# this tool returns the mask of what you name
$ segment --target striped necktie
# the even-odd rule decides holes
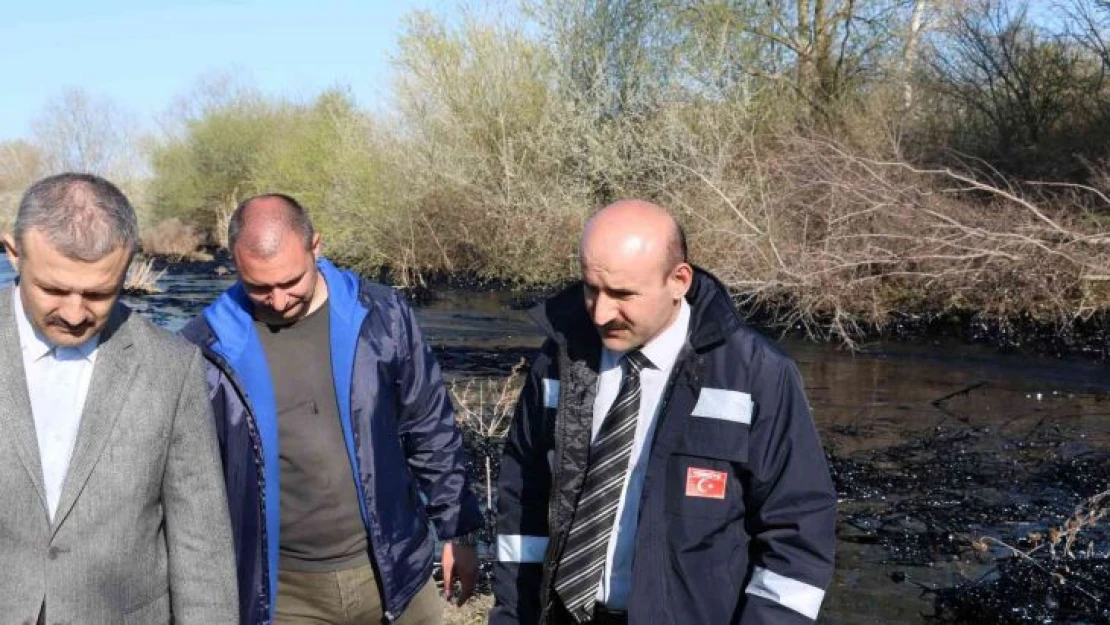
[[[632,351],[624,357],[625,372],[617,396],[607,414],[591,447],[585,480],[566,544],[557,569],[554,586],[565,607],[578,622],[589,621],[592,617],[595,599],[606,560],[608,546],[625,480],[637,425],[641,394],[640,371],[651,363],[640,351]]]

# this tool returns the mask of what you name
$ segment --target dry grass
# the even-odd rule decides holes
[[[656,132],[645,133],[638,162],[612,165],[643,173],[613,185],[613,195],[649,197],[673,210],[688,230],[694,261],[713,271],[745,299],[779,313],[782,327],[803,327],[812,337],[839,339],[851,345],[870,330],[883,328],[895,315],[970,310],[1001,321],[1025,317],[1062,326],[1110,307],[1105,267],[1110,266],[1110,243],[1105,219],[1110,203],[1097,189],[1075,186],[1067,196],[1038,194],[994,175],[914,167],[881,141],[869,146],[790,133],[738,141],[742,120],[727,120],[719,110],[693,122],[678,115],[654,120]],[[558,282],[576,277],[576,242],[591,205],[545,186],[544,174],[525,173],[506,182],[513,191],[498,197],[479,173],[470,171],[468,188],[426,196],[413,209],[418,214],[406,252],[392,255],[411,273],[432,270],[464,271],[527,282]],[[569,131],[548,134],[544,140],[554,144]],[[473,161],[459,147],[459,162]],[[708,139],[707,135],[731,137],[727,142]]]
[[[450,391],[457,409],[457,419],[461,427],[474,431],[488,438],[501,438],[506,436],[525,371],[526,361],[522,359],[512,369],[509,376],[503,379],[490,379],[468,378],[465,382],[453,381],[450,387]]]
[[[1075,547],[1081,533],[1096,526],[1110,515],[1110,489],[1090,497],[1077,507],[1073,515],[1057,526],[1050,527],[1046,533],[1034,532],[1026,536],[1026,541],[1031,545],[1030,549],[1024,550],[990,536],[980,537],[972,541],[972,546],[977,552],[986,553],[991,543],[1008,549],[1013,556],[1031,560],[1039,552],[1051,559],[1063,559],[1110,557],[1110,549],[1104,554],[1096,554],[1093,540],[1084,552],[1077,553]]]
[[[136,294],[149,294],[162,292],[156,283],[162,278],[166,271],[165,269],[157,270],[153,269],[154,259],[148,258],[140,260],[136,257],[132,262],[128,269],[123,288],[125,292]]]
[[[523,359],[513,368],[509,376],[503,379],[481,379],[469,378],[463,383],[454,380],[449,388],[456,407],[456,418],[461,428],[474,432],[487,441],[494,441],[504,439],[508,433],[514,409],[525,374],[526,361]],[[493,482],[494,478],[491,458],[487,454],[485,458],[485,476],[486,510],[493,510],[492,494],[494,489]]]
[[[446,603],[443,610],[444,624],[449,625],[485,625],[488,613],[493,606],[493,597],[489,595],[473,596],[466,604],[460,607],[456,607]]]
[[[1050,531],[1049,540],[1051,553],[1055,554],[1058,548],[1063,557],[1072,558],[1078,557],[1074,550],[1078,537],[1082,531],[1094,527],[1110,516],[1110,489],[1091,497],[1075,510],[1073,515],[1060,527]],[[1088,558],[1095,557],[1093,541],[1088,546],[1087,552],[1081,555]]]
[[[506,377],[498,379],[480,378],[469,378],[464,381],[453,380],[449,388],[456,410],[457,420],[461,428],[475,433],[489,441],[497,441],[507,436],[514,409],[526,371],[526,362],[523,358]],[[493,597],[489,595],[473,596],[462,608],[445,604],[443,613],[445,625],[479,625],[487,622],[487,615],[493,604]],[[486,510],[493,510],[492,498],[494,474],[488,453],[485,457],[485,474]]]
[[[1043,321],[1066,323],[1110,306],[1105,290],[1096,288],[1110,261],[1110,239],[1096,217],[1075,205],[1038,203],[1016,188],[946,169],[922,169],[883,154],[875,154],[834,141],[791,135],[736,156],[728,168],[718,171],[671,162],[671,166],[689,172],[683,190],[673,194],[689,228],[695,259],[712,269],[729,285],[760,304],[786,304],[783,324],[805,326],[814,336],[836,336],[850,343],[864,330],[885,325],[896,312],[939,312],[951,309],[975,310],[1000,319],[1025,315]],[[1090,201],[1110,209],[1110,202],[1095,189],[1080,188]]]
[[[200,246],[204,243],[205,237],[194,225],[185,223],[177,218],[170,218],[159,223],[144,234],[142,238],[142,247],[145,254],[162,256],[175,260],[195,260],[204,261],[211,260],[211,256],[200,250]]]

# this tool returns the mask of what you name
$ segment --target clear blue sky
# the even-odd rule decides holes
[[[82,88],[95,98],[108,98],[146,122],[169,105],[174,97],[188,92],[201,77],[225,73],[241,73],[266,93],[307,97],[329,86],[348,85],[362,106],[377,107],[389,87],[390,61],[407,14],[419,8],[442,9],[443,2],[429,0],[0,0],[0,140],[29,136],[31,119],[51,100],[70,88]]]

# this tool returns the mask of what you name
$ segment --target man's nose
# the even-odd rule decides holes
[[[594,324],[599,327],[604,326],[615,318],[616,314],[616,307],[612,299],[603,294],[599,294],[595,296],[591,313],[592,319]]]
[[[63,299],[58,309],[58,316],[66,323],[71,326],[76,326],[81,324],[85,321],[87,317],[83,299],[79,294],[71,294]]]
[[[288,303],[289,297],[287,293],[281,290],[275,289],[271,294],[271,306],[276,311],[284,311]]]

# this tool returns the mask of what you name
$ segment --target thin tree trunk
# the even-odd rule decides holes
[[[813,36],[809,19],[812,10],[810,0],[796,0],[796,24],[795,35],[797,86],[799,93],[810,94],[812,75]]]
[[[912,8],[910,23],[903,56],[903,64],[902,68],[903,84],[904,110],[908,110],[912,107],[914,95],[912,81],[913,66],[916,57],[919,35],[922,28],[926,0],[914,0]]]
[[[487,501],[487,515],[492,509],[492,470],[491,461],[488,455],[485,459],[486,471],[486,489],[487,493],[486,497]],[[489,448],[487,443],[487,449]]]

